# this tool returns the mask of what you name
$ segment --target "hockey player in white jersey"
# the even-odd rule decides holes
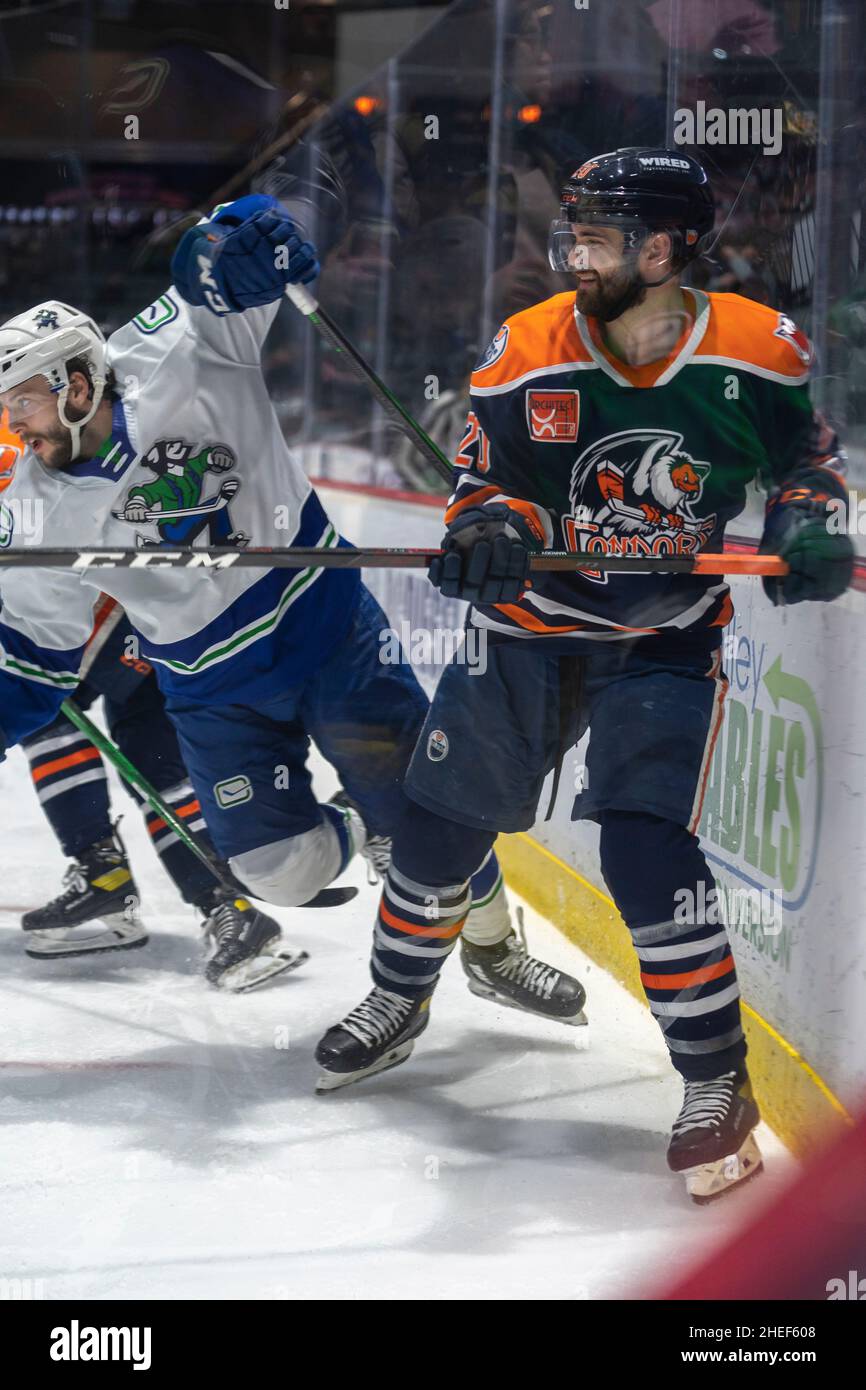
[[[381,663],[379,637],[388,622],[356,571],[339,569],[159,568],[1,571],[0,741],[7,747],[53,719],[65,694],[73,689],[98,590],[122,603],[141,638],[141,654],[154,667],[216,850],[253,895],[283,906],[304,905],[339,875],[357,849],[384,872],[392,831],[403,810],[402,777],[428,704],[409,666]],[[13,522],[16,497],[41,513],[43,545],[139,546],[143,551],[188,544],[333,547],[343,543],[282,437],[260,367],[260,350],[288,283],[309,282],[319,272],[314,249],[274,199],[252,194],[226,206],[184,235],[173,258],[173,287],[106,342],[88,315],[56,302],[38,306],[0,328],[0,400],[27,449],[5,499]],[[244,898],[227,894],[212,915],[217,969],[233,970],[274,943],[274,924]],[[496,861],[489,856],[473,881],[480,953],[489,946],[492,975],[507,942],[509,959],[522,951],[511,930]],[[306,757],[311,738],[336,769],[345,793],[321,807],[313,795]],[[581,1011],[581,985],[557,973],[556,986],[542,1002],[519,995],[509,1001],[545,1013],[552,999],[560,1015]]]

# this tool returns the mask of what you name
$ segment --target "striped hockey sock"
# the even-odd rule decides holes
[[[30,767],[31,777],[41,806],[66,856],[76,858],[80,852],[111,835],[110,805],[105,767],[97,748],[64,717],[22,742]]]
[[[674,1066],[690,1079],[710,1078],[734,1067],[732,1054],[744,1048],[739,1006],[740,992],[727,932],[723,926],[678,925],[670,921],[631,929],[631,935],[640,961],[641,979],[651,1010],[663,1032]]]
[[[164,819],[149,807],[144,807],[146,824],[153,844],[166,870],[174,882],[184,901],[198,905],[209,900],[215,883],[214,876],[185,845]],[[201,842],[204,849],[214,853],[200,805],[189,780],[161,792],[161,796],[192,836]]]
[[[411,997],[430,992],[435,985],[444,961],[456,945],[471,903],[469,882],[444,886],[426,885],[409,879],[392,865],[387,874],[375,929],[371,971],[377,985],[392,992]]]
[[[641,978],[651,1010],[662,1030],[674,1067],[688,1080],[706,1080],[738,1068],[745,1060],[746,1046],[740,1020],[739,989],[727,931],[719,919],[714,881],[696,836],[674,822],[643,813],[612,811],[603,814],[600,847],[603,874],[618,908],[629,929],[640,962]]]

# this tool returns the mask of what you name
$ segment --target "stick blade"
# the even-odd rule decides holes
[[[325,887],[310,900],[300,905],[304,908],[327,908],[341,906],[353,900],[358,895],[358,889],[354,887]]]

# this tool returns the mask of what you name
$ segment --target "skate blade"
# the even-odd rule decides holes
[[[407,1060],[413,1049],[416,1039],[413,1038],[400,1044],[368,1067],[349,1073],[336,1073],[322,1069],[316,1083],[315,1090],[317,1094],[323,1094],[352,1084],[397,1066]]]
[[[696,1204],[703,1205],[716,1200],[734,1187],[738,1187],[756,1177],[763,1171],[762,1157],[754,1136],[750,1134],[736,1153],[709,1163],[682,1170],[685,1177],[688,1194]]]
[[[138,948],[148,944],[149,936],[139,925],[132,925],[122,918],[120,925],[114,925],[110,916],[84,925],[56,928],[28,930],[25,952],[29,957],[40,960],[72,957]]]
[[[569,1026],[579,1027],[588,1025],[588,1020],[582,1007],[576,1015],[566,1016],[558,1016],[539,1010],[520,1005],[507,995],[500,994],[495,988],[483,985],[480,981],[471,978],[467,978],[468,987],[471,993],[490,1002],[496,1003],[502,1006],[514,1009],[519,1012]]]
[[[306,962],[309,958],[308,952],[295,950],[285,945],[276,945],[274,949],[260,954],[225,971],[218,982],[217,987],[228,992],[239,993],[249,992],[260,987],[277,976],[295,970]]]

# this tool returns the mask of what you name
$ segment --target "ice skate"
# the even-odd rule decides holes
[[[685,1081],[685,1095],[682,1107],[674,1124],[667,1156],[669,1168],[684,1174],[689,1194],[698,1205],[708,1203],[732,1188],[758,1175],[764,1166],[753,1131],[760,1118],[745,1067],[706,1081]]]
[[[430,994],[414,1000],[376,986],[359,1005],[340,1022],[325,1033],[316,1048],[315,1057],[322,1070],[316,1084],[317,1093],[339,1088],[399,1065],[409,1057],[417,1039],[428,1025]]]
[[[295,969],[308,959],[308,952],[291,949],[282,941],[279,923],[258,910],[243,896],[234,897],[224,893],[216,901],[204,923],[205,937],[213,949],[204,970],[207,980],[216,987],[233,992],[247,992],[260,986],[277,975]]]
[[[527,949],[522,910],[517,908],[518,930],[492,946],[478,946],[461,937],[461,962],[473,994],[502,1005],[574,1026],[585,1026],[587,1021],[583,1008],[586,996],[584,988],[576,979],[530,955]]]
[[[63,891],[43,907],[31,910],[22,916],[21,925],[27,933],[26,953],[34,959],[48,959],[135,948],[147,945],[148,936],[137,916],[138,894],[121,842],[113,835],[83,851],[65,873]]]

